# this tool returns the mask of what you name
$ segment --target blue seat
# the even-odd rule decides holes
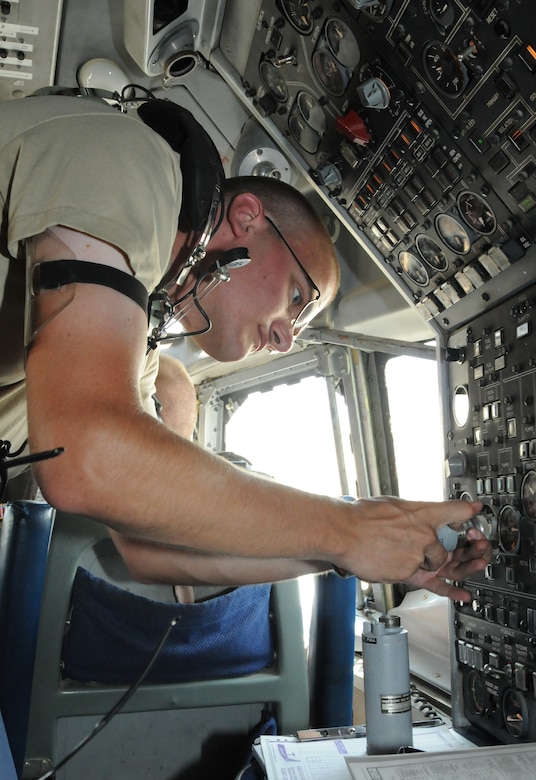
[[[128,575],[117,566],[116,552],[103,525],[81,517],[63,514],[29,502],[21,502],[8,508],[2,552],[9,565],[0,584],[0,604],[9,604],[10,641],[8,650],[2,633],[2,709],[19,776],[24,760],[29,774],[35,766],[53,766],[81,740],[124,694],[127,685],[76,681],[62,676],[62,649],[70,617],[73,581],[80,566],[94,574],[110,569],[114,586],[129,587]],[[203,679],[184,682],[145,682],[111,723],[57,774],[60,779],[84,777],[90,765],[92,780],[113,776],[115,780],[143,778],[182,779],[215,775],[224,778],[226,761],[230,778],[236,770],[235,762],[249,733],[257,726],[267,708],[275,713],[281,733],[289,733],[309,725],[309,696],[298,582],[277,583],[272,587],[270,617],[275,653],[274,665],[259,672],[221,679]],[[34,608],[28,626],[22,616],[22,594],[13,593],[8,600],[12,584],[30,577],[30,564],[26,556],[31,547],[36,554],[27,589],[33,596]],[[41,516],[48,517],[50,546],[42,540]],[[22,519],[28,531],[23,535],[12,532]],[[32,530],[39,534],[41,553],[37,551]],[[19,656],[24,644],[28,651]]]
[[[35,655],[40,609],[50,540],[55,512],[46,504],[28,501],[8,505],[2,524],[0,541],[0,705],[17,773],[20,777],[22,769],[32,690],[32,673]]]

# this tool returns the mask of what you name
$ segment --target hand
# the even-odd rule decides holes
[[[490,544],[481,532],[476,529],[470,529],[467,533],[467,544],[448,554],[446,562],[436,571],[430,571],[420,568],[405,582],[415,587],[422,588],[454,600],[466,602],[470,600],[471,596],[470,592],[453,584],[449,581],[462,581],[471,575],[483,570],[490,561],[492,553]]]
[[[349,507],[355,513],[351,528],[347,532],[347,546],[343,556],[333,563],[354,573],[361,579],[371,582],[398,582],[408,580],[419,570],[428,570],[435,573],[449,561],[448,554],[437,538],[437,529],[447,524],[462,524],[479,511],[482,506],[480,502],[451,501],[437,502],[415,502],[392,497],[380,497],[356,501]]]

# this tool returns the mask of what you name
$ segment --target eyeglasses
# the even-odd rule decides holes
[[[265,214],[266,221],[270,224],[295,260],[303,273],[311,290],[312,296],[310,300],[306,303],[295,318],[291,320],[291,324],[294,330],[294,336],[298,335],[299,331],[313,318],[319,299],[320,301],[321,294],[319,289],[298,258],[280,231],[271,219]]]

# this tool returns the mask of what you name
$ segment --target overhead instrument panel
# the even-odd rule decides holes
[[[234,34],[244,12],[243,4],[229,0],[220,48],[231,64],[240,63],[239,77],[244,100],[253,105],[273,131],[293,146],[298,159],[320,190],[332,200],[374,259],[425,319],[446,333],[524,285],[530,271],[536,231],[536,136],[535,105],[536,39],[530,0],[301,0],[256,1],[254,25],[245,53],[236,54],[245,39]]]

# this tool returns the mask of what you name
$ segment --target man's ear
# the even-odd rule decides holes
[[[229,204],[227,210],[227,220],[235,237],[245,236],[248,231],[257,231],[264,223],[264,208],[261,200],[255,195],[248,192],[244,192],[236,195]]]

